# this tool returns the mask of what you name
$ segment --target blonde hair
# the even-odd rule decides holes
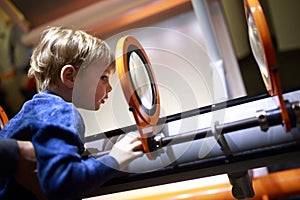
[[[39,92],[57,87],[56,80],[60,75],[60,71],[62,67],[68,64],[73,65],[77,70],[81,67],[85,67],[98,58],[106,67],[114,62],[114,56],[107,44],[104,41],[85,32],[80,30],[74,30],[61,27],[50,27],[43,31],[40,41],[33,51],[30,62],[30,68],[28,72],[28,77],[35,77],[37,85],[37,89]]]

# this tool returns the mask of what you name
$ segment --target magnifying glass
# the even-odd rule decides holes
[[[281,110],[282,121],[286,131],[289,132],[291,129],[291,125],[289,117],[282,94],[278,69],[275,52],[266,20],[263,10],[258,0],[244,0],[244,8],[246,16],[248,27],[248,31],[250,44],[252,51],[260,70],[262,77],[264,83],[268,92],[272,96],[277,96],[278,98],[279,106]]]
[[[151,148],[150,139],[153,135],[159,118],[160,110],[160,101],[158,89],[156,81],[151,64],[142,46],[134,36],[125,36],[118,40],[116,51],[116,62],[118,74],[122,89],[129,106],[129,110],[132,111],[141,139],[144,151],[149,159],[155,159],[155,154]]]

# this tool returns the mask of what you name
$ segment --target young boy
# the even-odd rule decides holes
[[[112,90],[109,79],[115,68],[114,57],[105,42],[82,31],[68,29],[60,27],[50,27],[43,32],[39,43],[33,52],[31,59],[31,66],[28,73],[29,77],[35,76],[38,92],[33,98],[24,104],[20,112],[12,119],[8,123],[0,133],[0,137],[32,141],[35,149],[37,160],[37,177],[44,197],[51,199],[81,199],[90,192],[100,188],[102,184],[114,177],[118,171],[124,169],[130,161],[143,155],[140,139],[129,134],[113,146],[109,154],[96,159],[91,157],[84,159],[81,155],[84,151],[84,126],[82,118],[75,107],[87,109],[98,110],[108,97],[108,93]],[[1,179],[0,184],[0,199],[27,199],[42,198],[38,189],[28,186],[30,180],[26,179]]]

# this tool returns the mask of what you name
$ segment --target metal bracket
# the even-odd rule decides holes
[[[224,152],[226,156],[228,156],[232,155],[232,153],[228,144],[225,137],[222,133],[222,129],[221,128],[217,128],[220,126],[218,121],[215,121],[214,125],[211,128],[212,135],[213,135],[220,146],[222,151]]]
[[[232,186],[232,192],[233,196],[237,199],[242,199],[254,197],[255,193],[252,184],[252,180],[248,173],[248,171],[244,171],[240,172],[229,173],[228,176],[228,177]]]
[[[258,110],[256,113],[256,117],[260,126],[261,130],[265,132],[267,131],[269,127],[268,120],[266,115],[266,111],[264,110]]]
[[[293,110],[295,114],[297,123],[300,124],[300,102],[298,101],[290,103],[293,105],[291,105]]]
[[[155,151],[156,151],[162,148],[163,147],[162,140],[165,136],[164,135],[162,132],[160,133],[155,135],[153,139],[154,143],[154,147]]]

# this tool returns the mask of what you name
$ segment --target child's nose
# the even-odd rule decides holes
[[[112,91],[112,87],[108,82],[107,89],[106,87],[107,93],[108,93]]]

